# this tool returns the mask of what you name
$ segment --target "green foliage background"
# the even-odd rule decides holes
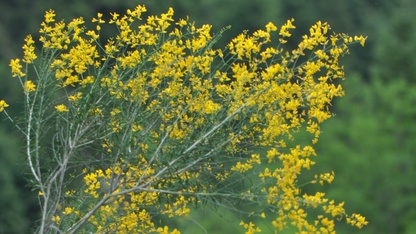
[[[347,211],[353,210],[365,215],[371,224],[356,233],[416,233],[416,185],[414,181],[416,174],[416,122],[416,24],[413,19],[416,2],[412,0],[351,0],[347,1],[311,0],[286,1],[282,0],[213,0],[199,1],[187,0],[95,1],[75,0],[71,1],[59,0],[53,1],[3,0],[0,9],[0,98],[12,104],[8,112],[18,113],[21,93],[17,87],[17,80],[12,79],[7,65],[10,59],[19,56],[24,37],[28,34],[36,35],[45,11],[51,8],[56,11],[58,18],[71,19],[82,15],[88,22],[98,10],[103,13],[118,11],[124,12],[126,8],[145,3],[151,14],[163,12],[172,5],[178,18],[183,18],[187,15],[199,25],[207,23],[214,25],[213,32],[232,24],[232,29],[226,32],[220,43],[224,44],[243,30],[253,31],[271,21],[278,25],[291,18],[295,18],[296,34],[291,38],[299,39],[316,20],[328,21],[335,31],[369,36],[365,48],[354,49],[344,62],[348,78],[345,82],[346,97],[340,99],[333,107],[337,116],[326,123],[317,146],[319,171],[335,170],[336,180],[327,190],[330,197],[339,200],[345,200]],[[0,233],[30,233],[30,228],[37,218],[36,195],[27,188],[24,159],[20,146],[20,139],[8,121],[0,121]],[[205,233],[204,227],[208,233],[230,233],[229,221],[239,226],[230,214],[224,221],[220,222],[219,215],[207,209],[182,223],[185,233]],[[340,226],[339,233],[348,232]]]

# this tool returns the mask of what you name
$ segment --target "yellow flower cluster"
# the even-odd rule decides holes
[[[244,228],[248,230],[244,233],[249,234],[261,233],[262,230],[259,227],[255,228],[255,224],[254,224],[251,222],[247,224],[242,221],[241,223],[240,221],[240,225],[244,227]]]
[[[31,80],[27,80],[24,84],[24,91],[27,95],[27,93],[32,92],[36,90],[36,86]]]
[[[4,111],[4,108],[9,106],[4,100],[0,100],[0,112]]]
[[[368,221],[365,220],[365,217],[364,217],[359,214],[354,213],[350,216],[352,217],[347,217],[347,223],[348,223],[359,228],[360,229],[364,226],[368,224]]]
[[[347,223],[360,228],[367,223],[359,214],[347,215],[342,204],[324,198],[324,193],[306,194],[301,191],[298,176],[315,164],[313,144],[317,142],[320,132],[320,124],[332,116],[329,107],[333,99],[344,94],[341,85],[335,85],[333,81],[344,77],[343,67],[339,63],[339,58],[348,52],[348,46],[352,43],[364,44],[365,38],[361,36],[351,37],[344,34],[332,34],[328,23],[316,22],[294,51],[286,51],[283,46],[291,36],[294,20],[288,20],[279,30],[272,22],[252,34],[242,33],[232,40],[225,49],[215,49],[215,43],[223,32],[214,37],[209,24],[198,28],[192,22],[182,19],[175,23],[172,8],[163,14],[142,19],[145,7],[140,5],[124,14],[112,13],[108,24],[116,27],[119,32],[104,45],[99,44],[100,30],[105,23],[100,12],[92,21],[96,23],[95,30],[87,30],[81,17],[67,23],[55,21],[55,12],[47,11],[40,30],[44,54],[36,55],[31,35],[25,39],[23,64],[36,66],[36,58],[49,56],[43,75],[37,79],[28,80],[19,59],[11,60],[12,75],[24,79],[24,92],[28,96],[47,88],[47,82],[54,84],[55,89],[41,92],[60,90],[67,94],[64,101],[60,98],[50,101],[56,112],[69,112],[65,115],[56,115],[69,123],[69,132],[79,128],[81,133],[71,143],[71,150],[83,150],[87,144],[94,144],[94,156],[84,156],[89,165],[84,169],[82,185],[69,189],[71,196],[81,199],[71,199],[61,213],[57,212],[50,218],[60,227],[85,228],[96,233],[180,233],[163,224],[163,219],[189,215],[191,205],[199,206],[202,201],[231,199],[227,202],[243,201],[259,203],[258,216],[266,218],[263,209],[272,207],[275,212],[267,215],[276,231],[293,225],[300,233],[332,233],[335,229],[334,219],[347,218]],[[312,134],[311,145],[287,147],[287,143],[302,129]],[[314,176],[312,183],[331,183],[334,178],[333,172]],[[257,181],[256,186],[231,186],[236,178],[243,181]],[[262,231],[252,223],[241,222],[249,234]],[[280,45],[270,46],[276,33]],[[0,112],[8,105],[1,99]],[[81,142],[82,148],[72,145],[76,141]],[[308,214],[307,207],[319,210]]]

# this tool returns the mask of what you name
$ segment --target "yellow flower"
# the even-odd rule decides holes
[[[28,35],[25,39],[26,44],[22,47],[23,49],[24,55],[23,62],[27,63],[28,64],[33,63],[31,62],[37,58],[37,55],[34,53],[35,47],[33,46],[34,42],[31,35]]]
[[[283,43],[287,42],[286,41],[282,39],[284,37],[289,37],[291,36],[291,32],[290,34],[289,29],[292,29],[297,28],[292,24],[294,21],[294,19],[290,19],[292,20],[287,20],[287,23],[281,27],[279,34],[280,36],[281,34],[282,38],[279,40]]]
[[[276,31],[277,29],[277,27],[271,22],[269,22],[266,26],[266,30],[267,32]]]
[[[243,226],[246,230],[247,228],[246,234],[251,234],[258,233],[262,231],[259,227],[255,228],[255,224],[251,223],[253,222],[248,223],[248,224],[242,221],[241,220],[240,225]]]
[[[22,65],[20,63],[20,59],[14,59],[14,60],[12,59],[9,65],[11,67],[12,71],[12,76],[14,77],[18,76],[21,77],[26,75],[21,71]]]
[[[98,24],[102,24],[106,22],[102,19],[103,14],[102,13],[98,13],[97,16],[97,18],[93,18],[92,21],[93,22],[98,22]]]
[[[27,80],[24,84],[24,93],[27,94],[30,92],[32,92],[36,90],[36,86],[31,80]]]
[[[367,38],[368,37],[363,37],[361,34],[360,36],[356,36],[354,37],[354,41],[358,41],[361,45],[362,46],[364,46],[365,42]]]
[[[115,13],[111,13],[109,14],[113,17],[112,18],[109,23],[110,24],[115,23],[118,18],[119,14],[118,14],[114,12]]]
[[[81,100],[82,94],[82,92],[78,92],[74,95],[72,95],[68,96],[68,100],[75,102],[77,102],[80,98]]]
[[[55,108],[58,112],[67,112],[70,110],[63,104],[59,104],[61,105],[56,105]]]
[[[0,100],[0,112],[4,111],[4,108],[9,106],[4,100]]]
[[[368,224],[368,221],[365,220],[365,217],[364,217],[359,214],[354,213],[350,216],[352,217],[347,217],[347,223],[353,226],[355,226],[359,228],[360,229],[364,226]]]
[[[68,215],[72,213],[73,213],[74,209],[75,208],[69,207],[65,207],[64,212],[63,210],[63,214]]]
[[[52,216],[52,221],[53,221],[57,224],[59,224],[61,219],[60,216],[56,215],[54,216]]]
[[[183,27],[187,25],[188,24],[187,20],[181,19],[175,24],[178,25],[181,27]]]
[[[70,191],[66,191],[65,194],[68,196],[73,196],[71,195],[75,194],[76,191],[74,190],[68,190]]]
[[[54,17],[57,15],[55,14],[54,10],[50,10],[46,12],[45,17],[45,21],[43,22],[48,23],[50,23],[55,21]]]

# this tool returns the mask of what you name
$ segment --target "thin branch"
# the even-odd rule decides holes
[[[199,144],[201,143],[201,141],[208,137],[211,134],[227,122],[238,113],[246,106],[247,106],[249,102],[246,102],[242,105],[230,115],[223,120],[222,122],[215,126],[209,131],[201,137],[193,144],[187,149],[182,153],[185,154],[192,150],[193,149]]]

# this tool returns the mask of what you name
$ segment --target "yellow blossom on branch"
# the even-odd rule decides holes
[[[60,231],[67,233],[83,232],[106,233],[180,233],[177,229],[167,226],[171,219],[190,216],[193,207],[207,205],[227,207],[269,223],[276,232],[291,226],[301,233],[335,233],[337,220],[345,219],[348,224],[360,228],[367,224],[365,218],[357,214],[348,215],[344,208],[344,203],[327,199],[324,192],[309,194],[301,190],[301,184],[322,185],[334,181],[334,173],[323,172],[306,179],[300,176],[316,165],[314,145],[318,142],[321,124],[333,116],[330,107],[334,98],[344,96],[343,87],[334,80],[344,78],[344,70],[338,59],[348,53],[348,47],[353,43],[364,45],[366,37],[333,33],[328,23],[317,21],[300,40],[298,46],[291,51],[271,45],[276,36],[280,45],[291,39],[294,19],[287,20],[279,29],[271,22],[253,33],[243,32],[229,42],[225,48],[214,48],[224,31],[216,34],[211,32],[212,26],[207,24],[198,27],[187,18],[175,22],[173,8],[159,15],[145,15],[146,7],[141,5],[122,13],[111,13],[109,22],[101,12],[93,20],[96,27],[90,30],[81,16],[67,23],[55,21],[55,11],[47,11],[40,28],[41,38],[26,37],[22,58],[12,59],[10,65],[13,77],[19,77],[25,95],[35,91],[34,95],[26,95],[25,110],[25,125],[20,128],[26,137],[28,161],[35,182],[44,194],[39,198],[43,205],[40,229],[43,233]],[[113,37],[105,42],[100,39],[101,26],[115,27]],[[248,233],[263,232],[253,221],[239,223]],[[309,133],[305,145],[291,144],[299,132]],[[0,112],[9,105],[4,101],[0,100]],[[65,204],[57,208],[47,199],[56,199],[55,204]],[[35,40],[39,41],[43,48],[35,50]]]
[[[56,105],[55,108],[58,112],[67,112],[70,110],[63,104],[59,104],[61,105]]]
[[[50,10],[46,12],[45,17],[45,18],[44,22],[46,23],[50,23],[55,22],[55,18],[56,14],[55,14],[54,10]]]
[[[21,77],[25,76],[25,74],[21,71],[22,67],[22,65],[20,63],[20,59],[12,59],[10,62],[9,66],[11,67],[12,75],[14,77],[18,76]]]
[[[36,85],[30,80],[29,80],[25,82],[24,85],[24,91],[26,94],[30,92],[32,92],[36,90]]]
[[[9,106],[4,100],[0,100],[0,112],[4,111],[4,107],[5,108]]]
[[[23,49],[24,55],[23,62],[25,62],[28,64],[32,63],[37,57],[37,56],[34,51],[35,50],[34,43],[34,42],[31,35],[28,35],[25,39],[26,44],[22,47]]]

